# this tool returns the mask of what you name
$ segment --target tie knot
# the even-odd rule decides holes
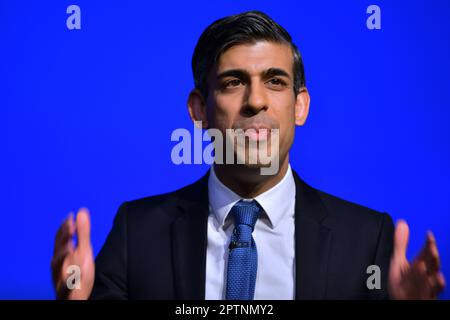
[[[253,229],[262,209],[256,200],[246,201],[241,200],[235,204],[232,208],[230,212],[234,218],[235,226],[244,224],[249,226]]]

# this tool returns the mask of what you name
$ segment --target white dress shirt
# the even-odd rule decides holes
[[[258,258],[257,273],[254,300],[275,299],[292,300],[295,296],[295,227],[294,223],[295,201],[295,183],[290,165],[285,175],[281,181],[269,190],[254,198],[260,204],[264,211],[257,221],[252,235],[256,243]],[[227,187],[218,179],[212,166],[211,168],[208,182],[209,200],[208,235],[206,269],[205,300],[218,300],[225,299],[226,289],[227,264],[229,251],[228,247],[234,226],[232,217],[228,215],[232,207],[242,198]]]

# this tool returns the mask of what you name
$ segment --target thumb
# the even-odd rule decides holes
[[[407,223],[403,220],[399,220],[396,227],[395,231],[394,240],[394,256],[398,258],[406,258],[406,254],[408,245],[409,237],[409,228]]]
[[[76,225],[78,241],[78,245],[81,250],[90,248],[90,221],[89,212],[87,208],[81,208],[78,212],[76,219]]]

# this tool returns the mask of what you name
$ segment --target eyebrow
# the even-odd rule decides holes
[[[220,80],[227,77],[234,77],[236,78],[248,80],[249,78],[249,73],[246,71],[242,69],[231,69],[220,73],[217,77],[217,80]]]
[[[236,78],[248,80],[250,77],[249,73],[246,70],[242,69],[231,69],[225,71],[221,73],[217,76],[217,80],[219,80],[226,77],[236,77]],[[283,76],[288,78],[291,79],[291,77],[288,72],[283,69],[279,68],[268,68],[270,69],[263,70],[261,73],[261,77],[264,79],[270,78],[274,76]]]
[[[282,76],[286,77],[290,79],[291,78],[288,72],[283,69],[279,68],[270,68],[262,72],[263,78],[270,78],[274,76]]]

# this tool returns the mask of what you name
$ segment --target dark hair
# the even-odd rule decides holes
[[[296,95],[301,88],[306,85],[305,80],[303,61],[300,54],[289,33],[282,27],[267,15],[259,11],[249,11],[244,13],[228,16],[217,20],[207,27],[201,35],[195,48],[192,59],[192,68],[195,86],[202,94],[206,98],[208,94],[207,78],[210,70],[218,60],[221,54],[231,47],[235,45],[247,43],[253,43],[257,41],[268,41],[288,44],[291,46],[294,58],[293,72],[294,74],[294,91]]]

